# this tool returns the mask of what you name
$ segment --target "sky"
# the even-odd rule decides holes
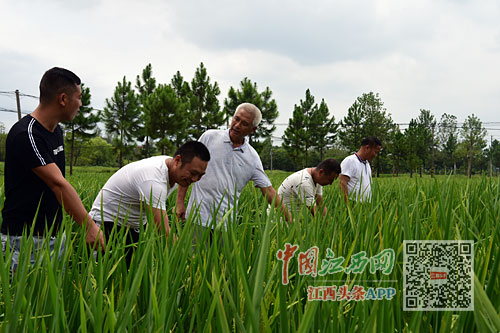
[[[136,76],[151,62],[157,83],[168,83],[177,70],[190,82],[197,67],[203,62],[212,81],[219,84],[221,91],[219,98],[221,107],[231,85],[236,88],[245,76],[257,84],[259,91],[270,88],[280,111],[274,136],[281,136],[296,105],[304,98],[306,89],[310,90],[318,102],[324,99],[336,121],[341,120],[355,100],[364,93],[377,92],[395,123],[407,123],[418,116],[420,109],[429,109],[439,121],[442,113],[455,114],[461,123],[471,114],[478,116],[494,139],[500,139],[500,2],[496,0],[376,0],[372,1],[350,0],[268,1],[206,0],[120,0],[0,0],[0,120],[7,130],[17,121],[17,114],[1,110],[17,110],[14,94],[2,93],[17,90],[24,94],[37,96],[39,81],[46,70],[55,66],[64,67],[74,71],[91,90],[93,108],[102,109],[123,75],[134,84]],[[30,113],[39,102],[34,98],[22,95],[21,106],[24,113]]]

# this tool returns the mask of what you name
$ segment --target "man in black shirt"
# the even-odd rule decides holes
[[[53,236],[59,227],[62,217],[61,206],[80,225],[85,224],[87,229],[86,240],[90,245],[104,249],[104,238],[99,228],[87,213],[77,193],[65,178],[65,160],[62,130],[58,124],[62,121],[72,121],[78,112],[81,105],[81,80],[73,73],[65,69],[55,67],[45,73],[40,83],[40,103],[34,111],[17,122],[10,130],[6,142],[5,177],[5,203],[2,211],[3,221],[1,228],[3,246],[9,234],[10,245],[14,252],[13,259],[18,257],[15,252],[17,243],[24,230],[30,233],[32,225],[34,238],[38,241],[42,238]],[[48,233],[53,226],[53,233]],[[13,268],[18,264],[13,262]]]

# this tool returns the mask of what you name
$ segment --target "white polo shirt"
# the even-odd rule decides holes
[[[312,176],[307,170],[307,168],[296,172],[286,178],[282,183],[278,189],[278,193],[282,200],[288,208],[290,212],[294,206],[298,214],[300,211],[300,204],[305,203],[308,207],[312,206],[317,195],[322,195],[322,186],[314,183]]]
[[[218,221],[226,210],[231,206],[235,206],[233,202],[235,198],[235,189],[236,191],[236,200],[238,200],[242,190],[249,181],[253,181],[255,186],[260,188],[267,187],[272,185],[269,179],[265,173],[259,156],[253,147],[248,144],[246,138],[244,143],[240,147],[234,148],[229,136],[229,130],[208,130],[198,139],[208,148],[211,157],[206,169],[206,174],[197,182],[193,184],[188,206],[186,210],[186,217],[190,214],[191,210],[199,208],[201,223],[204,226],[209,226],[214,212],[220,204],[217,216]]]
[[[356,201],[365,201],[371,199],[371,181],[372,177],[371,168],[369,161],[362,160],[356,153],[347,157],[342,161],[341,166],[341,174],[349,177],[350,178],[347,184],[349,197],[353,191],[355,193],[354,197]]]
[[[155,156],[128,164],[120,169],[110,177],[94,201],[90,214],[99,226],[102,222],[113,222],[116,218],[119,225],[127,225],[135,229],[139,228],[141,223],[145,224],[147,220],[144,203],[152,207],[165,210],[166,199],[176,188],[177,184],[170,188],[168,177],[168,168],[165,162],[170,156]],[[103,221],[101,219],[102,214]]]

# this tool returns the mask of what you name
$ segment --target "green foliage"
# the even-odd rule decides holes
[[[190,116],[191,128],[191,134],[192,138],[197,139],[208,129],[212,129],[217,128],[223,124],[226,118],[224,112],[220,110],[220,106],[217,97],[220,93],[220,90],[217,82],[211,83],[205,67],[203,63],[200,63],[191,82],[190,106],[191,118]]]
[[[486,134],[486,130],[482,127],[482,123],[479,118],[473,114],[468,116],[468,117],[464,123],[462,129],[461,134],[463,138],[463,142],[466,147],[468,152],[467,156],[468,162],[468,166],[467,173],[469,177],[471,177],[472,171],[472,163],[473,159],[478,157],[482,154],[482,149],[486,146],[486,142],[485,138]]]
[[[131,146],[136,138],[141,135],[141,128],[140,124],[141,118],[138,99],[134,91],[131,87],[131,82],[127,81],[124,75],[122,82],[118,82],[117,86],[111,99],[106,99],[106,106],[104,109],[104,120],[107,133],[113,136],[113,144],[118,153],[118,158],[119,166],[123,167],[123,159],[125,155],[131,151]]]
[[[421,161],[418,157],[418,152],[424,144],[422,137],[421,132],[421,128],[416,119],[412,119],[409,124],[408,128],[406,129],[404,134],[405,138],[406,148],[406,160],[408,168],[410,172],[410,177],[412,177],[414,171],[421,165]]]
[[[89,139],[97,134],[97,124],[101,119],[101,111],[93,112],[94,110],[91,106],[91,98],[90,89],[82,83],[81,86],[82,96],[81,100],[82,104],[78,113],[72,122],[65,123],[65,129],[69,132],[70,154],[69,158],[70,172],[72,175],[74,162],[78,157],[75,153],[75,143],[80,143],[85,139]]]
[[[393,122],[391,116],[386,111],[380,98],[378,93],[369,92],[364,94],[356,99],[352,106],[348,109],[348,113],[341,122],[341,127],[340,136],[342,145],[352,151],[357,151],[363,139],[368,136],[377,136],[384,144],[389,137],[389,133],[393,126]]]
[[[158,139],[158,145],[163,156],[168,151],[172,153],[184,142],[187,137],[187,132],[188,120],[186,116],[186,104],[182,102],[182,98],[178,98],[173,86],[160,84],[150,96],[146,99],[143,107],[146,111],[147,121],[150,125],[150,134],[153,139]]]
[[[323,98],[320,104],[316,109],[315,108],[309,120],[310,124],[309,126],[311,130],[310,132],[311,136],[312,146],[317,151],[319,151],[319,160],[322,161],[323,160],[325,151],[334,144],[336,139],[337,135],[338,124],[335,123],[335,119],[333,115],[330,119],[329,108]]]
[[[310,165],[311,161],[310,157],[312,153],[312,148],[318,148],[322,159],[325,150],[334,142],[337,125],[334,123],[334,118],[328,119],[329,115],[328,107],[323,99],[319,107],[315,102],[314,97],[307,88],[305,95],[305,99],[300,101],[300,105],[294,105],[293,117],[289,120],[289,124],[283,135],[283,146],[288,153],[290,157],[294,162],[296,169],[303,168]]]
[[[136,80],[136,85],[135,87],[138,91],[139,109],[141,112],[141,117],[143,124],[140,129],[139,139],[145,138],[144,157],[150,157],[150,146],[149,137],[151,136],[152,128],[151,130],[152,124],[150,123],[151,117],[147,113],[147,111],[144,107],[145,102],[148,97],[152,94],[156,87],[156,79],[152,75],[152,65],[148,64],[144,69],[141,76],[137,75]]]
[[[80,156],[78,165],[85,166],[106,166],[110,167],[115,165],[115,155],[113,152],[113,146],[100,137],[95,137],[88,140],[84,141],[80,149]]]
[[[493,165],[493,167],[500,168],[500,142],[496,139],[492,141],[491,146],[488,150],[488,157],[490,157],[492,161]]]
[[[380,98],[378,93],[369,92],[364,94],[356,99],[352,106],[348,109],[348,113],[341,122],[340,138],[341,144],[351,152],[358,151],[361,143],[364,138],[370,136],[374,136],[378,138],[382,141],[384,147],[386,146],[391,147],[388,143],[391,138],[391,132],[394,128],[394,124],[390,114],[387,113]],[[383,149],[378,155],[374,163],[378,175],[381,170],[381,159],[385,157],[386,153],[391,151],[388,149]]]
[[[67,237],[62,258],[50,257],[47,248],[41,248],[35,265],[27,264],[26,255],[32,242],[24,242],[19,269],[11,276],[9,251],[0,253],[0,331],[64,331],[119,332],[180,331],[213,332],[226,331],[267,332],[290,331],[337,332],[367,331],[414,332],[491,332],[500,330],[498,310],[500,306],[500,227],[497,222],[500,207],[498,179],[454,177],[374,179],[372,202],[345,207],[336,184],[324,187],[324,199],[329,213],[328,217],[313,216],[305,210],[296,215],[294,224],[284,223],[275,209],[269,209],[259,190],[250,185],[245,188],[240,198],[238,211],[233,210],[224,216],[229,228],[217,228],[213,243],[204,242],[211,236],[205,231],[201,236],[203,241],[192,244],[195,216],[188,217],[185,223],[177,223],[171,218],[171,225],[178,238],[175,243],[158,233],[151,218],[143,229],[129,270],[124,263],[124,234],[117,233],[106,241],[110,251],[95,257],[85,247],[83,231],[65,215],[63,225]],[[403,311],[403,240],[446,239],[474,240],[474,312]],[[344,256],[346,266],[354,254],[364,250],[369,258],[385,249],[393,249],[396,255],[394,268],[391,274],[370,273],[368,268],[358,274],[339,272],[322,278],[299,274],[296,253],[288,269],[290,280],[288,286],[281,283],[282,263],[276,257],[277,251],[285,248],[285,243],[297,244],[302,252],[316,245],[319,251],[318,269],[329,247],[337,257]],[[308,286],[342,285],[372,287],[394,287],[397,293],[392,300],[372,301],[307,301]],[[85,172],[78,170],[70,180],[88,208],[111,172],[93,172],[87,167]],[[276,188],[289,173],[274,171],[271,180]],[[169,211],[174,207],[175,198],[171,197],[166,203]]]
[[[458,146],[458,138],[457,119],[455,115],[444,113],[441,118],[440,123],[439,121],[438,141],[443,151],[447,156],[448,163],[446,163],[451,169],[451,167],[455,168],[455,152]]]
[[[272,97],[272,92],[268,86],[263,92],[258,92],[257,84],[246,77],[240,82],[240,88],[237,90],[232,87],[229,88],[228,96],[224,101],[224,106],[223,110],[228,119],[232,117],[238,105],[246,102],[251,103],[258,107],[262,114],[262,120],[254,134],[249,137],[250,143],[255,146],[256,141],[266,139],[270,137],[276,128],[274,122],[278,116],[278,110],[276,102]],[[259,152],[259,147],[256,147]]]
[[[7,134],[5,133],[0,133],[0,161],[5,161],[5,154],[6,142]]]

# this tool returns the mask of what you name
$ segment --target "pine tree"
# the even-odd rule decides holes
[[[363,129],[363,125],[365,118],[365,113],[358,101],[355,101],[352,105],[348,110],[348,114],[345,116],[341,122],[340,136],[340,140],[343,146],[349,150],[350,152],[354,152],[358,150],[362,141],[365,136]]]
[[[185,116],[185,103],[177,96],[176,92],[172,86],[160,84],[150,96],[145,101],[144,107],[149,118],[148,121],[151,125],[151,137],[155,139],[159,139],[158,144],[163,156],[168,150],[172,153],[181,145],[187,136],[187,128],[188,120]]]
[[[324,156],[324,152],[334,143],[337,135],[338,124],[336,124],[333,114],[329,120],[329,110],[326,103],[323,98],[319,106],[314,108],[309,124],[311,139],[312,147],[318,150],[320,154],[320,160],[322,161]]]
[[[144,69],[141,76],[137,75],[136,80],[136,88],[138,92],[139,108],[141,112],[141,117],[143,121],[142,134],[145,138],[145,157],[150,157],[149,145],[149,138],[151,135],[151,123],[148,122],[147,119],[152,119],[145,113],[147,112],[143,107],[146,99],[152,94],[156,87],[156,79],[152,75],[152,67],[149,63]]]
[[[238,105],[246,102],[251,103],[258,107],[262,114],[262,120],[255,133],[250,136],[249,139],[250,143],[255,146],[255,143],[260,140],[270,138],[276,128],[274,122],[278,116],[277,103],[272,97],[272,92],[269,87],[259,93],[256,83],[251,83],[253,82],[246,77],[240,82],[240,88],[237,90],[232,87],[229,88],[228,96],[224,101],[224,111],[228,120],[232,117]]]
[[[196,69],[195,75],[191,82],[191,87],[192,93],[190,97],[190,105],[192,129],[191,134],[194,139],[198,139],[207,129],[217,128],[223,124],[225,120],[225,116],[224,112],[220,110],[220,106],[217,97],[220,94],[220,90],[217,82],[211,84],[207,71],[203,63],[201,63],[199,68]]]
[[[106,99],[106,106],[104,109],[104,118],[106,131],[111,135],[115,136],[114,144],[116,151],[118,149],[119,167],[123,167],[123,154],[129,149],[129,145],[138,135],[140,131],[140,112],[138,99],[134,91],[131,87],[131,82],[127,81],[124,75],[122,82],[118,82],[117,86],[111,99]]]
[[[474,157],[479,156],[486,145],[486,129],[482,128],[482,123],[479,118],[473,114],[469,115],[463,125],[461,135],[462,133],[463,141],[467,148],[467,154],[468,168],[467,174],[470,179],[472,172],[472,164]]]
[[[70,176],[73,172],[73,166],[76,159],[75,152],[75,140],[82,139],[88,139],[95,136],[97,132],[97,123],[100,121],[101,115],[99,111],[93,112],[94,109],[90,106],[91,102],[91,98],[90,89],[82,83],[81,86],[82,96],[81,100],[82,104],[78,113],[72,122],[65,123],[65,129],[71,133],[70,144],[71,144],[70,153]]]
[[[314,96],[311,94],[309,89],[307,89],[305,99],[300,101],[300,104],[294,106],[293,116],[289,121],[289,126],[285,131],[283,137],[284,142],[283,144],[292,159],[296,164],[297,167],[303,167],[308,165],[310,149],[314,146],[314,138],[311,132],[311,124],[312,126],[311,120],[315,112],[317,112],[318,106],[314,101]]]
[[[455,174],[456,172],[455,153],[458,147],[458,135],[457,118],[455,115],[451,115],[444,113],[442,116],[438,126],[438,141],[443,151],[447,156],[448,160],[451,164],[450,167],[453,167]]]

